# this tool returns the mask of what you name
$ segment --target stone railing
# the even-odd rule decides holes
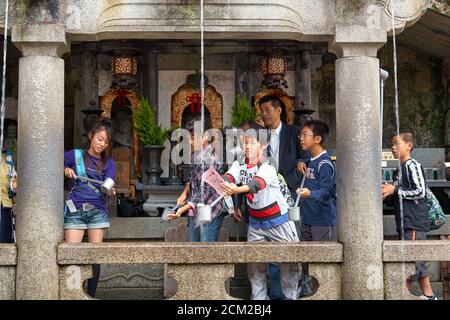
[[[169,276],[176,280],[178,284],[177,294],[172,299],[233,299],[227,292],[225,284],[226,280],[234,276],[234,264],[256,262],[310,262],[310,274],[319,281],[319,290],[309,299],[341,299],[341,265],[343,261],[343,246],[338,243],[322,243],[316,242],[289,244],[265,243],[248,243],[244,242],[203,244],[197,243],[108,242],[98,245],[92,245],[88,243],[76,244],[61,244],[58,248],[58,263],[60,267],[60,299],[90,299],[82,289],[83,282],[91,276],[91,264],[144,264],[153,263],[169,264]],[[419,299],[406,289],[406,278],[415,272],[415,261],[437,262],[442,261],[450,261],[450,240],[429,240],[425,241],[383,241],[383,251],[385,298],[395,300]],[[0,300],[15,299],[15,285],[17,258],[17,250],[15,244],[0,244]]]
[[[90,299],[82,289],[84,281],[92,276],[91,269],[91,264],[168,264],[169,276],[177,281],[177,291],[173,299],[233,299],[227,292],[225,284],[226,280],[234,276],[234,263],[269,262],[309,262],[309,272],[319,283],[318,291],[309,299],[341,299],[341,264],[343,260],[343,246],[338,243],[321,243],[317,242],[301,243],[248,243],[244,242],[224,243],[185,243],[107,242],[99,245],[92,245],[88,243],[76,244],[63,244],[58,247],[58,263],[61,267],[60,276],[60,291],[61,299]]]
[[[450,241],[445,241],[428,240],[426,241],[384,241],[383,246],[384,275],[385,295],[385,299],[392,300],[403,300],[418,299],[418,297],[411,294],[406,286],[406,278],[415,273],[415,261],[423,261],[427,262],[438,261],[450,261]]]
[[[0,300],[11,300],[15,299],[15,280],[16,276],[17,254],[16,244],[0,244]]]

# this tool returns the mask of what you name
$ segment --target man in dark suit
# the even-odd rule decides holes
[[[299,127],[286,124],[281,121],[281,116],[282,110],[280,100],[274,96],[269,95],[262,97],[259,101],[261,117],[264,123],[265,127],[271,130],[271,136],[268,148],[268,154],[277,170],[285,179],[292,193],[298,188],[301,181],[302,175],[297,169],[297,161],[300,159],[307,159],[308,155],[300,146],[299,141],[300,128]]]
[[[281,102],[277,97],[270,95],[262,97],[259,101],[260,113],[265,127],[271,130],[271,135],[267,151],[272,163],[280,174],[284,177],[294,198],[296,197],[295,190],[300,186],[302,175],[297,168],[297,161],[300,159],[307,159],[308,155],[304,152],[300,146],[299,141],[300,128],[286,124],[281,121],[281,115],[282,111]],[[271,263],[268,268],[271,285],[270,298],[274,300],[280,300],[284,298],[281,288],[279,267],[276,263]]]

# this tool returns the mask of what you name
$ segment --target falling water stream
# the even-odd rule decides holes
[[[200,37],[201,35],[200,44],[200,56],[201,58],[200,65],[201,81],[200,79],[201,97],[201,140],[204,133],[205,110],[204,109],[205,89],[204,68],[204,0],[200,0]],[[205,182],[202,176],[201,183],[201,203],[204,203],[204,184]],[[203,156],[204,150],[202,142],[201,144],[201,158],[202,172],[205,172],[205,168]]]
[[[394,77],[394,90],[395,96],[394,103],[394,107],[396,123],[396,134],[400,136],[400,121],[399,110],[398,87],[398,75],[397,52],[396,36],[395,27],[395,0],[391,0],[392,29],[393,37],[393,55]],[[404,239],[404,223],[403,200],[400,192],[398,195],[399,199],[400,227],[400,237],[403,242]],[[401,160],[399,155],[398,164],[398,183],[401,184],[402,180],[402,175]],[[406,279],[405,263],[403,261],[402,266],[402,273],[403,279]],[[402,296],[405,297],[405,286],[402,286]],[[403,257],[405,250],[403,245],[401,247],[401,253]]]
[[[3,52],[2,85],[1,90],[2,94],[1,97],[0,120],[0,153],[3,149],[4,129],[5,107],[5,100],[6,78],[6,69],[7,47],[8,23],[9,4],[9,0],[6,0],[5,5],[5,10],[4,33]],[[2,190],[1,178],[0,181],[0,198],[1,200],[3,195]],[[3,159],[3,157],[0,157],[0,166]]]
[[[400,119],[399,112],[398,89],[398,79],[397,50],[396,40],[395,25],[395,1],[393,0],[391,2],[392,11],[391,9],[392,17],[392,21],[393,43],[393,54],[394,76],[394,89],[395,97],[394,104],[396,123],[396,132],[398,136],[400,133]],[[403,206],[402,197],[399,193],[400,217],[400,221],[401,225],[400,229],[401,235],[401,240],[404,240],[404,233],[403,226],[404,228],[403,221],[404,223],[403,214]],[[398,163],[398,180],[400,184],[402,180],[401,160],[399,156]]]
[[[201,154],[200,158],[201,160],[202,172],[205,173],[204,154],[203,141],[205,114],[204,106],[205,94],[205,77],[204,72],[205,74],[204,65],[204,0],[200,0],[200,72],[201,78],[200,82],[201,96],[201,123],[200,138],[201,150]],[[205,204],[204,198],[205,194],[205,182],[202,174],[201,183],[201,203]],[[202,221],[200,224],[200,231],[202,235],[204,231],[204,224]]]
[[[6,58],[8,47],[8,22],[9,4],[9,0],[6,0],[5,5],[5,21],[3,41],[3,63],[2,86],[2,102],[0,112],[0,150],[3,150],[3,141],[5,117],[5,105],[6,71]],[[0,164],[2,160],[0,156]]]

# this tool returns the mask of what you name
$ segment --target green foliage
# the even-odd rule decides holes
[[[18,148],[18,146],[17,139],[13,138],[15,139],[12,139],[12,142],[10,146],[7,147],[9,147],[9,151],[13,152],[13,153],[17,154]]]
[[[178,19],[183,20],[187,20],[187,23],[192,26],[198,26],[198,21],[200,18],[200,14],[198,11],[198,5],[197,1],[191,0],[186,0],[181,4],[176,6],[172,8],[171,7],[171,11]]]
[[[450,0],[432,0],[431,2],[430,0],[429,8],[436,11],[448,16],[450,16]]]
[[[184,19],[189,20],[198,20],[199,18],[193,8],[188,6],[189,7],[178,6],[176,7],[175,8],[175,12],[179,15]]]
[[[161,146],[163,145],[168,136],[169,130],[157,124],[157,120],[156,111],[149,103],[147,98],[142,98],[140,102],[140,108],[136,111],[133,114],[134,119],[138,136],[140,140],[144,146],[154,145]]]
[[[243,121],[247,120],[251,121],[255,121],[257,115],[255,111],[248,100],[245,96],[237,95],[236,98],[236,103],[232,110],[232,125],[236,127],[238,127]]]

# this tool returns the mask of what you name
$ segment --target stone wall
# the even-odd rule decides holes
[[[443,61],[432,56],[428,56],[403,46],[398,46],[398,74],[400,118],[400,127],[404,130],[412,130],[415,134],[418,147],[431,148],[429,147],[440,148],[444,147],[445,139],[444,131],[445,125],[445,98],[442,74],[443,68]],[[394,78],[392,58],[392,44],[388,43],[379,53],[381,66],[387,70],[391,76],[387,79],[384,103],[385,107],[384,118],[384,136],[383,141],[384,147],[388,147],[391,133],[395,131],[395,116],[393,108],[394,102]]]
[[[318,111],[313,116],[320,119],[329,125],[330,129],[330,134],[327,139],[326,146],[329,150],[336,149],[336,121],[335,98],[335,65],[336,57],[330,53],[324,56],[322,66],[312,78],[312,94],[317,96]]]
[[[436,57],[425,55],[404,46],[399,45],[397,50],[398,54],[398,74],[400,117],[401,130],[411,130],[415,133],[418,147],[425,148],[443,148],[446,144],[445,132],[450,131],[445,120],[447,110],[444,84],[443,80],[444,62]],[[312,79],[312,90],[319,93],[319,113],[314,115],[330,125],[331,131],[327,146],[330,150],[335,148],[335,137],[336,127],[334,87],[335,67],[333,54],[324,57],[322,67]],[[384,103],[383,148],[389,148],[390,136],[396,129],[394,108],[394,80],[392,52],[392,43],[390,42],[379,51],[380,65],[390,73],[386,85]]]

